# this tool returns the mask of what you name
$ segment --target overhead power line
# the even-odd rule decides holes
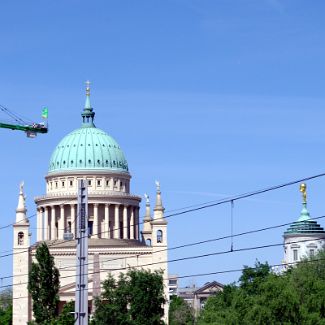
[[[244,271],[247,268],[239,268],[237,269],[223,270],[204,273],[198,273],[187,275],[179,275],[178,277],[179,279],[186,278],[200,277],[205,276],[230,273],[235,273]],[[325,260],[324,258],[313,258],[315,259],[297,261],[295,262],[291,262],[279,264],[275,264],[269,265],[270,269],[277,267],[288,267],[300,264],[315,263],[320,262]],[[28,296],[24,296],[26,297],[15,297],[9,299],[11,300],[15,300],[28,298]],[[254,270],[258,269],[258,267],[249,267],[249,269]],[[4,286],[0,287],[1,288],[7,288],[13,285],[7,285],[9,286]],[[102,289],[102,285],[96,288],[101,289]],[[169,279],[165,279],[163,280],[167,280]]]
[[[190,260],[208,257],[213,256],[230,254],[231,253],[249,251],[268,248],[280,246],[283,246],[283,242],[277,243],[255,246],[240,248],[231,250],[219,251],[209,253],[190,256],[177,258],[169,260],[148,263],[139,265],[122,267],[118,268],[111,269],[101,268],[97,271],[89,272],[86,273],[88,276],[96,274],[102,271],[121,271],[134,268],[134,269],[146,267],[160,264],[177,262],[181,261]],[[314,241],[324,240],[324,238],[317,239],[313,238],[312,239],[304,240],[291,241],[290,244],[295,244],[307,242]],[[0,290],[1,289],[18,285],[28,285],[28,281],[23,283],[11,284],[3,286],[0,286]],[[60,279],[75,278],[75,274],[60,277]],[[77,266],[70,266],[69,269],[74,270]],[[22,276],[26,276],[27,274],[17,275],[17,277]],[[114,259],[110,260],[107,260],[107,262],[115,260]]]

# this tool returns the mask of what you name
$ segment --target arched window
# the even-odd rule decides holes
[[[149,246],[151,246],[151,239],[147,239],[146,241],[146,245]]]
[[[157,243],[162,243],[163,241],[163,232],[160,230],[158,230],[157,233]]]
[[[23,232],[19,232],[18,235],[18,245],[23,245],[24,243],[24,233]]]

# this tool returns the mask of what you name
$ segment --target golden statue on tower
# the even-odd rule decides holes
[[[302,193],[303,199],[303,203],[306,203],[307,201],[307,191],[306,193],[307,185],[304,183],[303,182],[300,186],[300,192]]]

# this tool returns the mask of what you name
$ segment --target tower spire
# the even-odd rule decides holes
[[[156,203],[154,209],[154,215],[153,219],[160,222],[165,222],[164,213],[165,208],[163,206],[161,197],[160,182],[158,181],[156,181]]]
[[[95,127],[94,122],[93,124],[95,113],[93,112],[93,108],[91,107],[90,98],[90,81],[86,81],[86,95],[85,106],[82,114],[83,123],[81,124],[85,127]]]
[[[19,194],[18,203],[16,211],[16,223],[24,223],[28,222],[28,220],[26,216],[27,209],[26,208],[24,190],[24,182],[21,182],[20,185],[20,190]]]
[[[144,194],[146,201],[146,212],[143,221],[144,221],[143,226],[143,232],[151,232],[151,225],[150,223],[152,219],[151,220],[150,204],[149,195],[145,194]]]

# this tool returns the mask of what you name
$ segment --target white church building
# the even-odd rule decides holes
[[[132,267],[154,270],[163,270],[165,296],[168,300],[167,239],[167,222],[164,217],[164,209],[161,197],[160,184],[156,181],[156,191],[155,206],[152,214],[148,197],[146,195],[146,210],[142,219],[139,211],[140,197],[130,192],[131,175],[124,154],[116,141],[104,131],[96,127],[94,123],[95,113],[90,103],[90,91],[88,83],[86,91],[86,101],[82,116],[81,126],[64,137],[55,148],[50,160],[48,172],[45,178],[46,186],[46,194],[35,198],[37,210],[37,241],[31,246],[30,239],[30,226],[27,214],[23,185],[20,186],[19,200],[16,212],[16,222],[13,227],[14,236],[13,273],[13,325],[25,324],[32,319],[32,302],[27,290],[28,272],[35,257],[36,249],[41,242],[46,242],[60,272],[60,308],[67,302],[75,299],[76,245],[76,240],[66,240],[65,234],[76,234],[76,224],[78,180],[85,179],[88,186],[88,228],[89,232],[88,267],[88,299],[91,312],[93,299],[100,293],[100,284],[110,273],[116,276]],[[168,304],[165,304],[165,321],[168,316]]]

